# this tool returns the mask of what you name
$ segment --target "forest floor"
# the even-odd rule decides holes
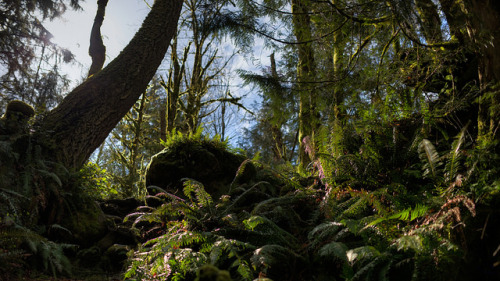
[[[60,281],[119,281],[123,280],[120,274],[116,274],[112,275],[100,273],[80,272],[74,275],[76,276],[71,278],[61,277],[55,277],[46,275],[32,274],[26,274],[26,276],[0,276],[0,281]]]

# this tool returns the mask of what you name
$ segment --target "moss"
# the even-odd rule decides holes
[[[0,135],[10,135],[17,134],[21,132],[25,132],[28,124],[29,119],[34,116],[35,112],[33,108],[29,105],[21,101],[14,100],[14,101],[9,102],[5,113],[0,119]]]
[[[104,236],[107,230],[105,217],[102,211],[96,203],[88,197],[88,199],[77,196],[81,198],[73,197],[70,200],[69,205],[71,205],[69,212],[63,219],[62,225],[68,228],[72,233],[78,244],[88,248],[90,246]]]
[[[232,280],[228,271],[224,270],[220,270],[216,267],[212,265],[204,265],[198,270],[197,277],[194,281],[230,281]]]
[[[27,118],[34,116],[35,112],[32,106],[29,105],[24,102],[17,100],[15,100],[8,103],[7,107],[6,112],[4,116],[8,119],[12,113],[16,112],[20,113],[24,116],[29,117]]]
[[[181,194],[182,182],[183,178],[191,178],[203,184],[207,192],[216,197],[227,192],[230,184],[245,157],[229,152],[223,144],[219,141],[180,139],[152,157],[146,171],[146,186],[155,185],[173,193]]]

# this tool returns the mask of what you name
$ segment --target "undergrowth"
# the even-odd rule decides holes
[[[418,162],[403,167],[397,177],[385,170],[385,175],[373,175],[377,170],[371,158],[375,157],[376,151],[369,158],[364,155],[318,155],[310,171],[316,175],[311,180],[303,179],[290,180],[288,172],[271,172],[277,181],[257,179],[244,183],[233,181],[231,193],[216,199],[206,192],[202,183],[185,178],[182,198],[153,186],[149,187],[154,198],[163,202],[157,207],[143,206],[126,218],[143,238],[143,242],[131,255],[125,276],[126,280],[194,280],[199,268],[207,264],[228,271],[233,280],[252,280],[265,277],[274,280],[460,280],[459,265],[463,263],[467,250],[466,224],[476,215],[477,194],[470,183],[475,174],[473,170],[479,163],[469,164],[464,157],[464,131],[456,137],[449,151],[439,153],[431,142],[422,137],[419,144],[411,147]],[[325,167],[338,167],[342,167],[342,173],[326,173]],[[261,173],[272,169],[256,163]],[[370,169],[361,169],[367,161],[372,163]],[[414,177],[419,178],[418,182],[410,182]]]

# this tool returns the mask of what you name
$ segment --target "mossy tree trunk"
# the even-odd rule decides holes
[[[48,146],[47,156],[71,169],[79,169],[88,159],[94,150],[101,144],[116,125],[129,110],[144,91],[163,59],[171,40],[177,29],[177,24],[182,6],[183,0],[156,0],[149,14],[144,21],[142,26],[121,54],[106,67],[89,78],[73,90],[56,108],[51,111],[40,122],[37,137]]]
[[[500,136],[498,131],[500,119],[499,111],[500,109],[500,96],[498,87],[500,80],[500,53],[498,49],[500,45],[500,2],[495,0],[440,0],[441,6],[448,22],[452,33],[465,47],[466,51],[471,53],[478,59],[478,70],[479,84],[481,93],[479,97],[478,128],[478,141],[481,142],[494,139],[498,139]]]
[[[285,120],[281,116],[277,118],[275,116],[279,116],[279,112],[274,112],[274,111],[278,109],[273,108],[273,116],[276,120],[274,122],[270,121],[271,129],[271,133],[273,138],[274,144],[272,149],[275,161],[278,162],[282,160],[286,161],[290,160],[287,157],[287,148],[283,136],[282,129]],[[279,78],[276,66],[275,53],[272,53],[270,57],[271,65],[271,73],[272,77],[275,81],[279,81]]]
[[[312,4],[307,0],[292,0],[291,6],[292,12],[292,17],[294,32],[297,42],[298,59],[297,72],[297,79],[298,85],[297,90],[299,95],[299,162],[301,169],[305,169],[312,160],[306,150],[314,151],[314,135],[316,132],[318,121],[316,120],[317,110],[316,106],[317,102],[317,96],[311,83],[314,81],[316,68],[314,58],[314,53],[312,43],[312,32],[309,6]],[[305,141],[307,137],[311,141]]]
[[[487,140],[500,139],[500,133],[498,131],[500,124],[500,48],[500,2],[497,0],[471,0],[467,2],[466,11],[468,12],[467,31],[472,49],[476,51],[479,63],[478,68],[478,74],[480,85],[481,95],[479,99],[479,115],[478,119],[479,141]]]
[[[427,43],[433,43],[442,42],[441,20],[440,19],[437,7],[432,0],[414,0],[419,14],[422,25],[424,35]]]
[[[178,108],[179,98],[181,95],[181,83],[183,80],[188,53],[189,49],[187,47],[184,51],[184,54],[181,61],[177,54],[177,37],[175,37],[172,43],[171,50],[171,65],[170,70],[168,76],[168,82],[166,83],[163,81],[160,83],[167,93],[166,118],[166,123],[165,132],[171,133],[175,127],[178,116]]]

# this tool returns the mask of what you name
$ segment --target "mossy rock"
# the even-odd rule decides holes
[[[230,281],[232,280],[228,271],[224,270],[221,270],[216,267],[212,265],[204,265],[199,269],[197,273],[197,277],[194,281]]]
[[[5,113],[0,119],[0,135],[9,135],[16,134],[21,132],[26,131],[27,127],[28,120],[35,115],[34,109],[29,105],[21,101],[15,100],[10,102],[7,106]]]
[[[230,183],[232,182],[241,163],[245,160],[244,156],[235,154],[229,151],[222,145],[216,142],[206,141],[193,142],[192,140],[178,143],[174,146],[169,147],[152,157],[146,171],[146,186],[157,186],[177,195],[182,196],[182,185],[183,179],[188,178],[193,179],[203,184],[206,191],[215,198],[228,192]]]
[[[71,211],[64,216],[61,224],[70,230],[75,240],[74,243],[75,243],[83,247],[89,247],[91,246],[108,232],[106,217],[97,204],[97,203],[90,199],[84,198],[73,199],[73,207]]]

